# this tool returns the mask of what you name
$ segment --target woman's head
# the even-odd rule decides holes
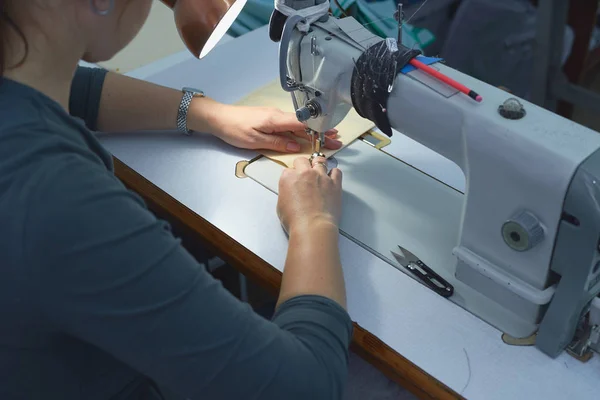
[[[94,62],[108,60],[121,50],[137,35],[147,18],[151,7],[152,0],[61,0],[80,3],[79,17],[82,28],[89,36],[88,47],[84,57],[85,61]]]
[[[62,52],[77,52],[85,61],[94,62],[105,61],[111,58],[131,41],[139,31],[147,17],[151,6],[151,0],[0,0],[0,68],[8,69],[26,61],[27,53],[34,51],[42,51],[51,49]]]

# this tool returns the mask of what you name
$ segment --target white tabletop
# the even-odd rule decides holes
[[[348,294],[349,311],[353,320],[438,380],[469,399],[572,399],[596,398],[600,393],[600,357],[595,357],[585,365],[564,354],[554,361],[532,347],[510,347],[502,343],[499,331],[427,289],[349,240],[341,236],[340,246]],[[236,178],[234,174],[236,162],[253,158],[257,153],[233,148],[207,135],[199,134],[189,137],[170,132],[101,135],[102,142],[115,156],[177,200],[279,270],[283,270],[287,241],[275,213],[277,196],[252,180]],[[154,63],[130,74],[173,88],[185,86],[199,87],[216,100],[232,103],[277,77],[277,45],[269,41],[265,27],[215,48],[205,59],[198,61],[182,53]],[[419,168],[459,189],[464,188],[464,179],[458,167],[411,140],[396,134],[387,150]]]

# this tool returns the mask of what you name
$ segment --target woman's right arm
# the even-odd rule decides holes
[[[347,370],[348,345],[351,339],[352,325],[347,313],[338,303],[343,303],[340,290],[326,288],[341,284],[339,263],[325,264],[331,255],[335,260],[333,231],[300,231],[302,219],[295,219],[290,226],[292,241],[281,302],[272,321],[265,320],[229,293],[188,254],[170,232],[167,225],[157,220],[145,207],[139,198],[126,190],[114,176],[88,157],[59,156],[43,165],[32,184],[36,189],[28,208],[27,235],[24,239],[24,263],[31,271],[31,298],[38,299],[40,313],[53,327],[95,346],[172,391],[188,398],[233,399],[338,399],[342,396]],[[314,263],[308,272],[317,274],[316,285],[302,268],[308,262]],[[300,252],[304,249],[311,255],[310,261]],[[306,232],[317,240],[307,239]]]
[[[313,167],[306,158],[297,158],[294,164],[294,168],[285,170],[280,181],[278,204],[278,213],[284,227],[289,234],[289,245],[279,300],[279,304],[295,296],[306,294],[319,295],[329,298],[345,308],[346,304],[345,287],[338,246],[339,233],[338,226],[341,210],[341,191],[342,175],[340,170],[334,168],[329,177],[324,166],[326,159],[316,159]]]

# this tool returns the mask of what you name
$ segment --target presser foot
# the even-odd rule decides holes
[[[312,161],[316,158],[321,157],[326,158],[326,156],[322,153],[318,151],[314,151],[316,152],[313,152],[309,159],[309,160],[312,164]]]
[[[325,141],[325,137],[323,133],[316,132],[309,129],[307,129],[307,134],[309,134],[311,138],[311,142],[312,154],[309,159],[311,163],[315,158],[320,157],[326,158],[326,157],[321,150],[324,146]]]
[[[328,158],[322,153],[318,152],[314,152],[309,159],[311,165],[314,158],[321,157],[325,158],[326,160],[327,174],[331,173],[332,169],[337,168],[338,166],[338,162],[333,156]]]

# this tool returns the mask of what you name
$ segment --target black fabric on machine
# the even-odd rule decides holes
[[[274,10],[271,15],[269,23],[269,36],[271,40],[276,43],[280,42],[282,35],[284,26],[286,21],[288,17],[277,10]]]
[[[390,94],[388,88],[395,83],[397,75],[412,59],[422,53],[418,50],[414,50],[397,43],[397,50],[389,45],[389,41],[383,40],[370,47],[356,60],[351,83],[351,97],[353,105],[359,115],[372,121],[382,132],[391,137],[392,129],[387,114],[387,103]]]

